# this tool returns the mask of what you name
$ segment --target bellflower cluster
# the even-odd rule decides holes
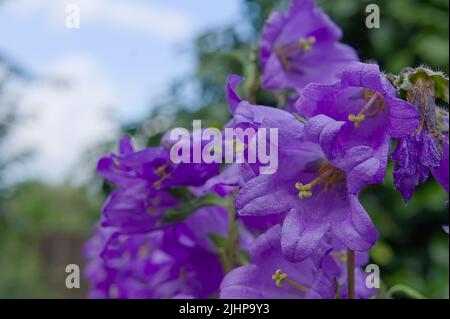
[[[359,198],[363,189],[384,182],[389,160],[394,160],[394,185],[408,201],[413,195],[414,189],[431,174],[448,192],[449,170],[448,112],[437,105],[439,100],[448,103],[448,78],[426,68],[407,68],[398,76],[384,74],[375,63],[360,63],[354,49],[339,42],[342,32],[312,0],[293,0],[288,13],[274,12],[265,24],[259,48],[261,84],[256,76],[246,85],[284,97],[277,107],[258,104],[258,95],[247,96],[240,93],[240,84],[246,79],[230,74],[224,87],[231,118],[218,134],[228,130],[235,132],[233,147],[241,159],[232,163],[224,161],[221,154],[214,162],[178,162],[172,159],[174,143],[166,133],[159,146],[135,150],[128,136],[121,139],[118,152],[102,157],[98,164],[98,171],[113,188],[103,208],[99,224],[85,251],[89,263],[85,273],[92,286],[90,298],[243,298],[332,299],[375,298],[379,292],[379,285],[371,285],[364,267],[369,263],[369,251],[377,242],[378,232],[371,218]],[[259,157],[250,162],[251,151],[267,151],[268,147],[277,151],[277,170],[266,174],[261,168],[266,164]],[[194,152],[206,145],[206,152],[220,146],[207,141],[196,141],[194,131],[185,142],[192,158]],[[262,134],[267,130],[275,130],[276,135]]]
[[[91,258],[86,274],[93,286],[90,296],[94,298],[171,298],[181,294],[188,295],[198,298],[207,298],[216,293],[223,277],[223,269],[219,257],[214,251],[214,245],[207,235],[210,233],[225,236],[228,231],[227,212],[223,207],[206,207],[198,210],[183,222],[172,227],[147,233],[135,234],[123,234],[115,229],[107,228],[99,228],[98,232],[86,247],[86,255]]]
[[[345,271],[342,266],[345,256],[340,252],[330,249],[332,241],[326,239],[310,258],[298,263],[291,263],[283,257],[281,246],[281,225],[273,227],[257,238],[250,248],[252,263],[235,269],[226,275],[220,286],[220,297],[227,299],[320,299],[347,298],[346,291]],[[356,277],[357,285],[356,298],[370,298],[376,294],[376,289],[366,288],[364,284],[365,277],[358,267]],[[364,264],[367,259],[363,256],[358,256],[357,266]]]
[[[98,167],[98,172],[117,188],[110,195],[103,208],[102,225],[109,227],[118,227],[125,232],[139,232],[152,230],[164,215],[164,210],[176,206],[177,200],[170,191],[171,188],[183,186],[199,186],[218,172],[219,166],[215,164],[173,164],[170,160],[170,147],[164,146],[149,148],[139,151],[135,151],[129,137],[123,137],[119,144],[119,153],[109,155],[99,160]]]

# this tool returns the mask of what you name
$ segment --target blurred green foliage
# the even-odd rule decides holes
[[[51,186],[32,181],[8,191],[8,196],[0,197],[0,297],[83,297],[87,287],[82,283],[83,290],[71,291],[64,287],[65,265],[73,262],[82,264],[82,246],[99,217],[100,204],[109,189],[107,185],[94,196],[85,188],[65,185]],[[229,73],[243,74],[250,82],[257,78],[257,45],[261,28],[269,13],[275,9],[287,9],[289,0],[242,0],[242,15],[228,27],[205,31],[196,38],[192,53],[195,58],[195,71],[174,82],[163,98],[152,104],[148,118],[124,126],[124,131],[132,135],[142,144],[156,145],[165,130],[171,127],[190,127],[193,119],[202,119],[204,126],[220,127],[230,118],[224,99],[224,82]],[[448,262],[449,258],[448,237],[440,227],[448,222],[448,195],[431,179],[419,189],[411,202],[405,205],[399,193],[393,189],[390,171],[385,185],[367,188],[362,195],[362,202],[380,230],[380,240],[371,253],[372,261],[381,266],[381,277],[386,290],[397,285],[405,285],[430,298],[449,298]],[[343,30],[345,42],[356,48],[362,60],[375,60],[386,72],[398,72],[404,67],[425,64],[448,73],[449,54],[448,43],[448,0],[318,0],[318,2]],[[381,28],[368,30],[365,26],[365,6],[370,3],[378,4],[381,11]],[[277,106],[281,100],[274,94],[256,90],[257,103]],[[9,122],[0,117],[0,145],[2,140],[2,126]],[[249,86],[247,81],[243,94],[247,93]],[[96,167],[93,159],[89,165]],[[5,106],[0,102],[0,110]]]
[[[80,265],[84,264],[82,253],[85,242],[99,217],[100,203],[102,197],[97,196],[93,197],[89,196],[84,188],[77,188],[68,185],[50,186],[37,182],[30,182],[16,186],[16,190],[6,198],[0,213],[0,297],[14,298],[33,297],[49,298],[82,297],[86,291],[87,285],[82,285],[82,291],[65,289],[65,266],[74,263]]]

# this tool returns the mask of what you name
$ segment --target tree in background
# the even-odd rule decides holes
[[[9,135],[16,125],[20,125],[20,118],[16,115],[17,104],[20,100],[19,91],[13,88],[13,84],[19,84],[25,88],[34,79],[30,74],[0,52],[0,252],[0,298],[15,298],[32,297],[39,298],[84,297],[85,290],[69,290],[64,287],[66,264],[74,263],[83,264],[83,248],[85,240],[89,235],[100,207],[101,196],[89,196],[85,188],[68,185],[50,186],[38,181],[17,182],[8,171],[13,167],[17,170],[23,162],[33,159],[30,153],[11,154],[9,147],[14,142]]]

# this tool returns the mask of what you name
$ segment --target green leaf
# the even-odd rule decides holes
[[[176,187],[168,190],[169,193],[173,196],[179,199],[186,200],[191,200],[194,198],[192,194],[187,187]]]
[[[163,219],[163,223],[179,222],[184,220],[198,209],[202,207],[209,206],[222,206],[226,207],[230,204],[228,199],[224,199],[212,194],[208,194],[201,197],[195,198],[189,201],[185,202],[174,208],[166,210],[165,215]]]

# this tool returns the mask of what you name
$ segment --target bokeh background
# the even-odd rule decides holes
[[[65,265],[72,263],[84,265],[82,249],[100,215],[100,208],[110,188],[95,173],[98,156],[113,150],[118,137],[125,133],[132,135],[139,146],[156,145],[162,133],[170,127],[190,127],[192,119],[202,119],[205,126],[221,126],[229,117],[224,100],[223,86],[228,73],[236,73],[251,78],[257,73],[255,53],[262,25],[272,9],[287,9],[288,1],[266,0],[151,0],[0,0],[0,298],[84,298],[89,286],[83,281],[80,289],[65,288]],[[381,239],[371,253],[372,261],[380,265],[383,287],[406,285],[428,298],[449,298],[449,257],[448,236],[442,230],[442,225],[448,224],[448,195],[431,179],[418,190],[413,200],[406,205],[392,186],[391,173],[385,184],[364,190],[362,201],[380,230]],[[343,30],[345,42],[356,48],[362,60],[377,61],[386,72],[399,72],[403,67],[424,64],[448,73],[449,57],[449,0],[317,0]],[[365,6],[370,3],[379,4],[381,11],[381,29],[365,28]],[[67,29],[64,23],[67,3],[78,4],[81,10],[81,29]],[[280,101],[270,94],[257,91],[257,102],[276,106]]]

